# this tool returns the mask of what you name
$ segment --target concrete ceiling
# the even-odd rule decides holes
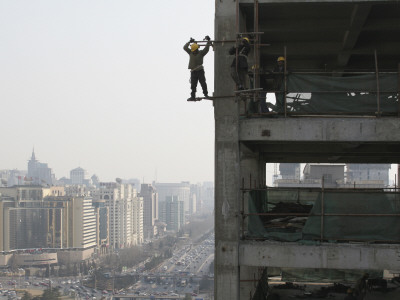
[[[265,162],[277,162],[284,163],[303,162],[326,163],[400,163],[400,144],[395,142],[389,143],[349,143],[336,143],[332,142],[328,143],[306,142],[271,143],[247,142],[246,146],[253,150],[261,152]]]
[[[322,70],[375,70],[374,51],[377,50],[379,70],[397,70],[400,62],[400,1],[277,1],[259,0],[259,14],[258,31],[263,33],[261,37],[261,44],[270,44],[270,46],[261,46],[260,57],[260,64],[270,69],[278,56],[283,55],[283,50],[286,45],[288,66],[293,70],[317,69]],[[254,32],[254,8],[253,1],[245,0],[240,2],[240,11],[244,21],[241,25],[242,29],[248,32]]]

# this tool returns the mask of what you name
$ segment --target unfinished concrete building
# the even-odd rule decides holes
[[[400,270],[399,252],[400,216],[399,196],[396,191],[379,189],[331,189],[327,188],[283,189],[266,187],[266,163],[356,163],[391,164],[400,162],[400,111],[398,102],[400,49],[400,1],[246,0],[216,0],[215,27],[215,98],[213,102],[215,117],[215,300],[262,299],[268,294],[268,279],[265,271],[276,267],[286,273],[321,274],[319,279],[334,280],[327,274],[336,271],[365,271]],[[236,87],[230,76],[232,57],[228,55],[229,49],[244,36],[250,39],[252,50],[249,60],[249,68],[252,73],[250,91],[235,93]],[[278,90],[274,90],[272,70],[279,55],[285,58],[284,84]],[[261,109],[268,91],[284,98],[284,109],[277,112]],[[303,218],[303,224],[294,226],[278,225],[277,217]],[[290,204],[291,209],[277,213],[273,210],[282,203]],[[310,275],[309,280],[319,281]]]

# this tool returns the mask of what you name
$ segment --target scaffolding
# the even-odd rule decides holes
[[[400,116],[400,103],[399,99],[400,87],[400,63],[397,70],[383,71],[379,70],[377,49],[370,54],[374,61],[375,69],[362,71],[358,70],[327,71],[315,70],[289,70],[287,64],[287,47],[283,46],[284,67],[284,72],[277,72],[261,71],[260,64],[260,47],[268,47],[270,44],[261,43],[261,37],[264,33],[259,31],[259,4],[258,0],[254,0],[253,4],[254,14],[254,19],[253,32],[241,31],[239,19],[240,9],[240,1],[236,0],[236,39],[228,42],[236,42],[236,52],[235,56],[236,64],[236,72],[238,72],[238,47],[242,37],[248,36],[253,43],[253,65],[252,70],[248,72],[249,81],[251,88],[248,90],[235,92],[235,97],[244,103],[243,113],[240,113],[241,117],[246,117],[261,116],[268,117],[282,116],[284,117],[293,116],[297,117],[302,116],[312,117],[313,116],[328,116],[333,115],[348,116],[371,116],[375,117],[388,116]],[[364,88],[355,91],[349,86],[345,89],[339,91],[325,90],[312,91],[314,90],[300,91],[292,90],[289,79],[293,75],[301,76],[310,75],[325,77],[329,76],[333,79],[340,77],[345,79],[350,77],[366,75],[373,76],[375,83],[375,88]],[[332,94],[336,96],[342,93],[348,94],[348,99],[353,101],[352,107],[348,109],[341,109],[339,106],[334,109],[324,111],[323,106],[312,111],[303,109],[311,103],[313,93],[318,101],[326,95],[329,101]],[[277,90],[266,88],[261,88],[260,79],[260,75],[279,76],[283,76],[283,85],[281,89]],[[360,99],[349,99],[354,93],[376,97],[375,106],[367,111],[363,110],[365,106],[365,100],[357,102]],[[277,106],[267,102],[266,96],[273,93],[277,98],[277,95],[283,96],[283,111],[278,111]],[[381,90],[382,76],[392,76],[392,81],[394,80],[398,84],[391,84],[392,87],[397,85],[397,89]],[[382,109],[383,98],[390,98],[390,108],[387,104],[384,111]]]

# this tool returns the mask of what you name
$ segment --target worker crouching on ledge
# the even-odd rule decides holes
[[[207,43],[203,50],[199,50],[199,46],[192,37],[190,41],[185,44],[183,48],[189,55],[189,63],[188,68],[191,72],[190,80],[191,84],[191,96],[187,101],[194,101],[196,97],[197,84],[199,80],[203,91],[204,97],[208,99],[208,93],[205,75],[203,64],[203,60],[204,56],[208,53],[210,45],[211,45],[210,37],[206,35],[205,39]],[[190,43],[191,45],[189,49]]]

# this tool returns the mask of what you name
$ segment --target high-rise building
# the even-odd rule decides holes
[[[28,162],[28,171],[27,176],[29,180],[30,180],[32,184],[45,185],[52,185],[55,181],[55,177],[53,173],[52,174],[52,169],[48,167],[49,166],[45,163],[40,163],[36,158],[34,150],[33,149],[31,158]]]
[[[363,181],[370,181],[372,180],[377,181],[379,180],[383,182],[383,185],[388,186],[389,184],[389,171],[392,165],[388,164],[347,164],[347,183],[356,183]]]
[[[166,198],[172,196],[178,196],[180,200],[184,202],[184,211],[189,213],[190,203],[190,183],[188,182],[174,183],[157,183],[159,182],[155,183],[154,184],[159,196],[159,202],[163,202],[166,201]]]
[[[95,174],[91,176],[92,183],[93,185],[98,188],[100,185],[100,181],[99,177]]]
[[[281,179],[289,179],[300,180],[300,176],[301,172],[300,167],[300,163],[280,163],[279,166],[279,170],[281,177]]]
[[[0,213],[2,221],[0,225],[0,248],[4,251],[15,249],[40,248],[72,248],[83,249],[94,248],[96,245],[96,220],[92,203],[92,199],[88,197],[72,197],[64,196],[62,192],[62,188],[46,188],[38,186],[17,186],[9,188],[1,188]]]
[[[73,226],[74,230],[73,234],[74,238],[74,243],[76,247],[85,248],[92,247],[97,245],[97,222],[95,214],[95,210],[92,204],[92,197],[80,197],[71,199],[73,202],[74,211],[73,216]]]
[[[201,192],[200,185],[198,184],[191,184],[190,187],[189,209],[189,214],[191,215],[196,213],[200,211],[201,209]]]
[[[89,185],[90,183],[90,179],[87,178],[87,171],[80,167],[79,167],[70,171],[70,176],[71,184],[74,185]]]
[[[201,189],[201,201],[203,208],[205,208],[213,210],[214,208],[214,196],[215,190],[214,183],[212,182],[203,182]]]
[[[183,201],[179,200],[179,196],[167,196],[165,201],[159,203],[160,209],[160,221],[165,223],[167,226],[167,230],[175,231],[175,232],[179,231],[184,224],[184,205]]]
[[[310,186],[321,187],[321,186],[335,188],[340,186],[344,184],[344,172],[345,164],[316,163],[307,163],[303,171],[304,175],[304,182],[310,184]]]
[[[144,238],[150,238],[157,234],[155,225],[155,221],[158,220],[158,194],[154,187],[150,184],[141,184],[141,188],[140,195],[143,199],[143,222]]]
[[[133,206],[133,212],[132,227],[132,231],[134,236],[133,245],[139,245],[143,243],[144,239],[143,212],[144,212],[143,197],[139,197],[137,194],[135,189],[134,188],[133,202],[132,200]]]
[[[131,184],[123,184],[119,182],[106,182],[108,183],[100,182],[99,199],[101,200],[105,200],[106,205],[109,209],[109,238],[111,247],[118,249],[119,248],[129,247],[135,243],[133,233],[134,212],[133,199],[136,193]]]
[[[109,244],[109,215],[108,208],[106,204],[105,200],[101,200],[94,196],[93,201],[93,206],[95,210],[95,214],[97,219],[97,231],[96,229],[97,235],[96,237],[97,241],[97,245],[99,246],[100,250],[101,253],[105,253]]]

